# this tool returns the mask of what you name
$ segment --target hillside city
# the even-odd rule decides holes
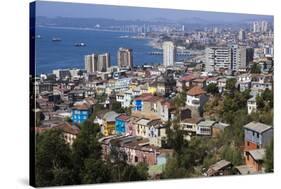
[[[184,25],[170,26],[126,26],[126,30],[136,33],[133,37],[124,35],[125,38],[149,39],[152,46],[157,50],[149,54],[156,56],[163,56],[162,64],[154,64],[134,65],[134,48],[120,46],[116,57],[107,52],[84,55],[84,69],[73,68],[52,70],[49,74],[38,73],[31,81],[34,92],[31,97],[35,101],[31,106],[35,116],[34,129],[36,134],[35,155],[36,182],[38,186],[81,184],[181,178],[255,174],[273,172],[273,72],[274,68],[273,41],[274,37],[272,22],[258,20],[240,28],[227,26],[212,26],[188,32]],[[110,64],[113,59],[117,61],[117,65]]]

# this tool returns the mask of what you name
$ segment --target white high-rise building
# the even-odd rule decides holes
[[[229,69],[231,62],[231,53],[230,48],[226,47],[209,47],[211,48],[206,48],[205,52],[206,58],[206,62],[205,67],[206,71],[210,72],[213,71],[221,69],[219,68]]]
[[[268,22],[266,21],[261,21],[261,32],[267,32],[268,28]]]
[[[163,63],[164,67],[173,66],[175,64],[176,58],[176,49],[173,43],[174,42],[169,41],[165,41],[162,46],[163,50]]]
[[[244,30],[242,28],[239,32],[238,40],[239,39],[241,41],[245,40],[246,36],[246,34]]]
[[[256,21],[252,23],[254,24],[253,25],[252,28],[253,26],[253,31],[254,33],[263,32],[267,32],[268,30],[268,22],[266,21]]]
[[[258,22],[253,22],[253,24],[252,28],[254,33],[260,32],[260,27]]]
[[[253,49],[242,46],[234,45],[232,45],[228,47],[214,47],[206,48],[205,52],[206,58],[205,70],[208,72],[217,71],[222,68],[226,70],[237,71],[241,68],[246,68],[251,60],[253,59]]]
[[[110,55],[109,53],[105,53],[103,54],[99,54],[98,57],[97,71],[102,72],[107,72],[111,64],[110,61]]]
[[[84,64],[85,70],[88,72],[86,73],[91,73],[92,71],[92,70],[91,55],[85,55],[84,58]]]
[[[109,67],[110,67],[110,55],[109,53],[106,53],[102,54],[96,54],[86,55],[84,59],[85,65],[85,70],[88,72],[86,73],[103,72],[107,72]]]
[[[121,69],[129,69],[133,68],[133,58],[132,49],[126,48],[119,48],[117,55],[118,67]]]

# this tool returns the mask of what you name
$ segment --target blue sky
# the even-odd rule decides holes
[[[37,1],[36,12],[37,16],[58,17],[65,17],[88,18],[113,18],[119,20],[148,20],[162,18],[177,21],[181,21],[195,18],[204,20],[208,21],[221,22],[237,22],[247,20],[257,20],[266,19],[271,20],[274,18],[272,16],[245,14],[223,13],[214,12],[198,11],[178,10],[168,9],[146,8],[119,6],[100,5],[92,4],[71,3],[55,2],[41,1]]]

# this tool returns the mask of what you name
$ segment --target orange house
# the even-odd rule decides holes
[[[265,155],[265,149],[257,149],[253,150],[250,150],[245,152],[245,159],[246,165],[255,171],[258,172],[262,171],[263,164],[263,160]]]

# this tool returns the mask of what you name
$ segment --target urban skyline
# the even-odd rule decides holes
[[[55,2],[42,1],[38,1],[38,6],[37,8],[38,12],[37,16],[44,16],[52,18],[59,17],[87,18],[103,18],[121,20],[138,20],[151,21],[155,20],[162,21],[169,20],[175,22],[193,21],[194,18],[196,23],[201,21],[225,23],[240,22],[260,20],[265,20],[273,22],[273,16],[267,15],[244,14],[238,13],[225,13],[221,12],[199,11],[186,10],[170,9],[166,9],[138,7],[108,5],[92,4],[71,3]],[[104,12],[110,12],[110,14],[105,15]],[[126,16],[130,14],[130,17]]]
[[[78,26],[73,23],[76,18],[59,19],[56,23],[47,19],[36,23],[37,33],[30,35],[31,42],[36,43],[36,52],[35,64],[51,71],[46,73],[38,71],[30,77],[31,87],[31,110],[35,118],[30,130],[35,131],[34,185],[41,186],[87,184],[152,180],[258,174],[274,172],[273,158],[274,130],[273,118],[274,114],[274,24],[264,19],[254,20],[245,24],[214,24],[206,25],[198,21],[198,27],[191,28],[180,22],[170,23],[138,23],[112,20],[108,22],[100,19],[87,20]],[[130,17],[127,9],[137,13],[136,8],[104,6],[97,6],[98,10],[105,11],[104,7],[115,9]],[[62,6],[79,8],[88,7],[90,11],[95,5],[62,3],[58,7]],[[176,12],[182,11],[139,8],[140,10],[166,12],[166,16],[171,17]],[[42,7],[39,11],[43,16],[46,6],[40,3],[36,6]],[[189,10],[185,13],[194,16]],[[204,18],[205,13],[200,12]]]

